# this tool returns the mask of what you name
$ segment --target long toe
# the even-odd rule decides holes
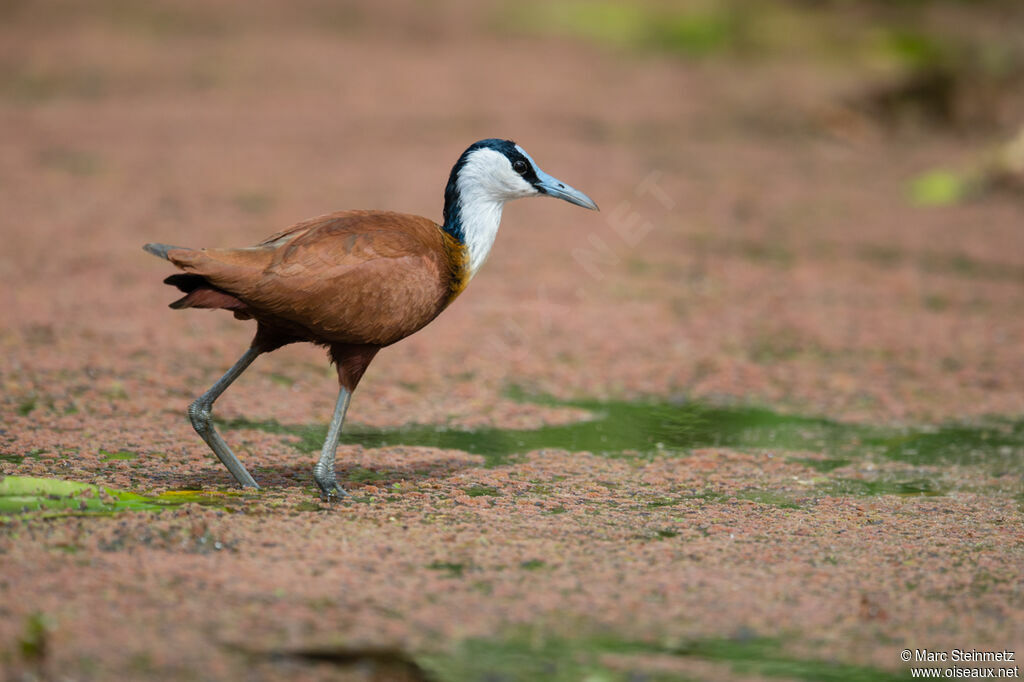
[[[338,485],[335,481],[333,485],[329,486],[325,489],[322,488],[322,496],[325,501],[332,502],[338,502],[345,498],[349,498],[350,494],[343,488]]]
[[[340,486],[334,476],[329,477],[319,475],[314,472],[314,478],[321,492],[322,499],[326,501],[338,501],[344,498],[349,497],[349,493]]]

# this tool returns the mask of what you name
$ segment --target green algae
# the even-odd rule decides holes
[[[722,447],[744,450],[824,453],[825,459],[800,458],[802,462],[821,471],[830,471],[864,458],[888,459],[916,466],[953,465],[982,466],[996,473],[1018,470],[1024,465],[1024,420],[990,419],[972,423],[896,427],[849,424],[823,418],[784,414],[760,407],[712,405],[694,401],[559,401],[544,399],[537,401],[549,406],[581,408],[591,413],[590,420],[529,430],[489,429],[462,430],[428,425],[410,425],[398,428],[378,429],[358,425],[346,426],[340,442],[374,448],[402,445],[459,450],[483,456],[487,467],[507,464],[516,454],[551,449],[619,457],[642,457],[657,454],[680,454],[695,448]],[[306,453],[319,450],[327,431],[324,425],[283,425],[276,422],[238,419],[224,423],[226,429],[251,428],[294,436],[293,446]]]
[[[710,638],[677,642],[644,641],[627,639],[613,634],[562,636],[546,634],[530,627],[522,627],[502,636],[491,638],[468,638],[443,651],[408,652],[403,650],[355,649],[342,643],[314,647],[245,653],[280,658],[284,656],[333,664],[341,669],[373,661],[373,669],[388,671],[380,678],[448,682],[581,682],[682,682],[696,679],[686,672],[688,662],[697,663],[704,676],[711,670],[731,679],[733,675],[812,682],[894,682],[910,679],[909,672],[894,672],[868,666],[795,656],[787,652],[782,640],[758,636],[742,628],[733,638]],[[489,595],[489,584],[476,582],[474,588]],[[673,661],[678,662],[678,670],[672,670]]]
[[[916,177],[908,184],[907,193],[912,203],[919,206],[944,206],[953,205],[962,201],[970,194],[970,184],[968,180],[955,173],[945,170],[932,170]]]
[[[810,486],[803,490],[777,490],[757,488],[734,491],[724,491],[706,490],[676,497],[660,497],[645,501],[639,508],[654,509],[684,505],[687,501],[698,500],[714,503],[724,503],[739,500],[748,501],[781,509],[806,509],[818,497],[894,495],[906,497],[937,496],[947,493],[950,488],[933,479],[921,476],[908,476],[885,474],[869,479],[859,479],[844,477],[818,479]]]
[[[116,452],[111,452],[101,449],[97,452],[103,461],[126,460],[132,460],[138,458],[138,453],[126,450],[120,450]]]
[[[17,515],[28,515],[45,518],[68,515],[105,515],[129,511],[156,511],[184,504],[193,503],[208,506],[223,506],[233,497],[238,497],[242,493],[197,491],[193,490],[170,491],[157,495],[148,496],[96,485],[56,479],[15,476],[6,476],[0,480],[0,519]]]
[[[672,400],[607,401],[585,400],[568,401],[531,397],[512,391],[510,397],[547,406],[580,408],[590,413],[589,420],[528,430],[490,428],[466,430],[427,425],[382,429],[347,425],[340,442],[368,447],[411,446],[458,450],[482,456],[485,468],[510,464],[522,453],[557,450],[644,461],[656,457],[685,457],[696,448],[725,448],[787,458],[821,473],[803,490],[750,489],[729,494],[706,492],[689,495],[715,502],[745,500],[783,509],[803,509],[816,498],[840,496],[936,496],[958,488],[946,474],[951,465],[978,469],[996,477],[1017,472],[1024,466],[1024,421],[999,417],[938,425],[888,426],[849,424],[819,417],[784,414],[760,407],[712,404],[696,401]],[[225,428],[254,428],[289,436],[294,447],[305,452],[319,451],[327,428],[319,424],[293,425],[239,419],[224,423]],[[385,480],[388,474],[357,468],[344,476],[354,482]],[[493,496],[497,491],[477,486],[465,490],[471,496]],[[874,465],[887,459],[905,465],[894,470]]]
[[[535,2],[508,4],[500,14],[500,24],[506,31],[508,26],[517,32],[568,35],[602,45],[635,50],[666,52],[689,58],[706,57],[736,50],[747,38],[742,13],[720,10],[686,11],[633,3],[597,1],[589,2],[539,3]]]
[[[889,476],[868,480],[864,479],[840,478],[833,479],[818,487],[816,493],[834,496],[852,495],[857,496],[887,495],[910,496],[935,496],[945,494],[948,489],[932,479],[923,477],[905,478]]]
[[[387,479],[387,474],[380,472],[360,467],[355,467],[347,472],[346,476],[348,480],[361,483],[382,481]]]
[[[462,563],[435,561],[425,567],[431,570],[446,572],[448,577],[458,578],[462,578],[467,568],[466,564]]]
[[[742,634],[734,638],[703,639],[679,643],[665,643],[634,641],[610,635],[573,638],[550,636],[525,631],[515,633],[505,638],[465,640],[449,652],[418,656],[416,661],[439,682],[473,682],[498,679],[508,682],[544,679],[553,682],[588,680],[607,682],[622,682],[639,679],[664,682],[693,679],[685,674],[649,664],[652,657],[666,660],[692,661],[721,666],[722,673],[823,682],[892,682],[909,679],[909,674],[888,671],[866,666],[830,661],[800,658],[786,652],[781,640]]]

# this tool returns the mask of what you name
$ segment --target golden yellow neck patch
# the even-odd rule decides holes
[[[444,246],[451,273],[451,278],[449,284],[449,295],[444,305],[449,305],[467,286],[471,275],[469,250],[465,245],[446,232],[442,232]]]

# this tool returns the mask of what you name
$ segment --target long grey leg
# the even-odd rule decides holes
[[[212,406],[215,401],[249,366],[262,352],[251,347],[246,352],[213,386],[189,406],[188,415],[194,428],[243,488],[259,488],[256,482],[217,432],[212,422]]]
[[[320,457],[314,468],[313,475],[316,482],[325,496],[329,499],[336,497],[344,497],[349,494],[338,485],[335,472],[335,456],[342,425],[345,417],[352,392],[341,386],[338,396],[334,412],[322,450]]]

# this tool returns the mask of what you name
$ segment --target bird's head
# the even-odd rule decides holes
[[[477,199],[501,204],[514,199],[543,195],[555,197],[592,210],[598,210],[596,203],[583,193],[542,171],[528,154],[520,146],[509,140],[495,139],[485,139],[472,144],[461,156],[451,172],[446,190],[446,220],[449,209],[456,208],[452,204],[461,199],[464,203]]]
[[[452,169],[445,192],[444,229],[470,249],[471,269],[474,273],[485,260],[496,235],[504,203],[516,199],[534,196],[552,196],[589,209],[598,210],[596,203],[583,193],[542,171],[528,154],[513,141],[493,138],[478,141],[465,150]]]

